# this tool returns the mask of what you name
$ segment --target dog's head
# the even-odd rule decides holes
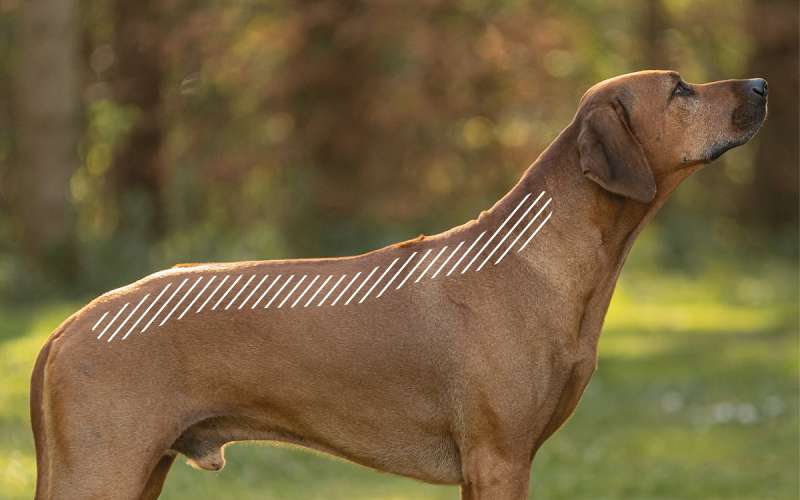
[[[702,84],[690,84],[683,81],[678,73],[670,71],[644,71],[616,77],[593,86],[582,98],[576,119],[581,170],[585,175],[608,191],[645,203],[653,200],[657,191],[656,178],[684,167],[713,161],[730,149],[745,143],[758,131],[766,116],[768,86],[764,79],[728,80]]]

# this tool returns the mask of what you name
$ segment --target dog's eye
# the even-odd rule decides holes
[[[677,96],[684,97],[693,95],[694,93],[693,89],[687,84],[681,80],[676,85],[673,91],[673,96],[675,97]]]

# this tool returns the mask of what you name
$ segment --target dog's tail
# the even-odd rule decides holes
[[[46,424],[46,415],[44,404],[45,367],[49,356],[52,343],[72,322],[74,318],[70,317],[59,326],[50,336],[38,354],[31,377],[30,396],[30,410],[31,422],[35,445],[37,471],[35,500],[44,499],[48,488],[48,467],[46,451],[47,447]]]

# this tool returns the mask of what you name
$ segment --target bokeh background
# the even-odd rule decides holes
[[[465,222],[500,197],[573,116],[579,96],[595,82],[637,69],[672,68],[692,82],[762,76],[770,81],[770,117],[758,137],[687,180],[636,243],[611,306],[601,346],[600,367],[573,419],[542,448],[533,467],[532,489],[537,498],[736,499],[792,499],[798,496],[798,5],[795,0],[463,0],[212,1],[208,0],[0,0],[0,498],[31,498],[35,462],[27,415],[28,378],[36,353],[51,329],[93,296],[179,262],[347,255]],[[456,499],[456,488],[426,485],[292,449],[238,445],[228,449],[227,469],[217,474],[196,471],[179,462],[168,477],[164,499]]]

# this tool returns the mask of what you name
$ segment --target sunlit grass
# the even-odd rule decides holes
[[[601,341],[600,366],[575,415],[539,452],[532,474],[533,495],[543,499],[674,499],[794,499],[798,491],[798,345],[797,304],[793,270],[785,268],[765,275],[742,277],[723,272],[698,277],[664,276],[635,270],[625,274],[610,309]],[[163,499],[379,499],[457,499],[457,488],[427,485],[292,448],[237,444],[226,449],[227,466],[220,474],[197,471],[179,461],[169,476]],[[34,306],[0,306],[0,474],[0,498],[31,498],[34,482],[34,456],[29,424],[27,397],[30,372],[36,354],[47,334],[80,305],[76,303],[51,303]]]

